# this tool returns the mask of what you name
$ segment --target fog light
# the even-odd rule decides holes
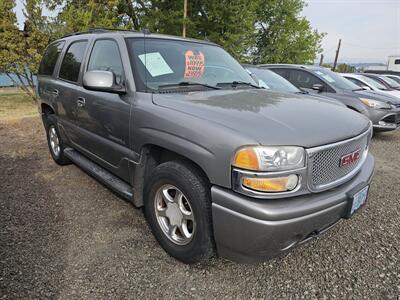
[[[384,121],[380,121],[377,123],[381,126],[392,126],[395,124],[391,123],[388,123]]]
[[[249,178],[247,177],[243,178],[243,186],[250,189],[263,192],[282,192],[294,190],[297,186],[298,182],[298,175],[290,175],[286,177],[264,178]]]

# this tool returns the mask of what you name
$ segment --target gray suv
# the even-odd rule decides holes
[[[376,131],[391,131],[400,127],[400,100],[392,96],[379,95],[371,91],[365,90],[352,82],[326,68],[308,65],[297,65],[275,64],[273,65],[261,65],[260,68],[267,68],[275,72],[288,80],[297,87],[310,92],[329,97],[341,102],[351,109],[363,114],[371,120]]]
[[[282,254],[327,230],[344,218],[349,218],[365,204],[374,168],[374,158],[368,151],[372,130],[371,122],[367,118],[344,107],[313,99],[301,94],[288,94],[260,89],[239,63],[220,47],[209,42],[162,35],[124,31],[93,30],[64,37],[49,45],[43,59],[38,76],[37,92],[41,100],[39,105],[51,155],[58,165],[74,163],[137,207],[144,207],[144,214],[156,239],[169,254],[186,264],[204,261],[217,254],[239,262],[253,262]]]

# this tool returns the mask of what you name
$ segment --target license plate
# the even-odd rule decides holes
[[[351,207],[349,204],[349,208],[348,217],[350,217],[359,209],[364,205],[367,199],[368,195],[369,186],[367,185],[361,190],[355,194],[354,195],[351,200]]]

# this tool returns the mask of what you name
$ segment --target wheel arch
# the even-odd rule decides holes
[[[196,162],[188,157],[177,152],[155,144],[146,144],[142,146],[141,154],[141,158],[139,163],[135,165],[134,170],[133,183],[134,193],[133,202],[136,207],[140,207],[143,206],[143,194],[145,183],[149,176],[152,170],[159,165],[165,162],[170,161],[182,161],[190,165],[197,170],[202,177],[209,183],[211,183],[210,179],[203,167],[202,167]]]

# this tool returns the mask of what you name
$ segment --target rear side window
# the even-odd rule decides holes
[[[300,70],[291,70],[290,73],[290,81],[297,87],[310,89],[312,88],[314,84],[321,84],[325,86],[324,82],[315,76],[307,72]]]
[[[119,50],[118,46],[116,42],[112,40],[98,40],[95,44],[91,53],[88,65],[87,71],[98,70],[114,72],[117,84],[121,84],[123,76],[123,68]]]
[[[287,69],[280,68],[272,69],[274,68],[270,69],[274,72],[287,80],[289,80],[290,79],[289,72]]]
[[[65,43],[64,41],[59,41],[48,46],[43,57],[40,65],[38,74],[41,75],[46,75],[50,76],[52,75],[59,56]]]
[[[87,41],[78,41],[80,42],[75,42],[70,45],[63,59],[60,70],[59,74],[59,78],[67,80],[73,82],[77,82],[79,75],[80,69],[84,56],[87,45]]]

